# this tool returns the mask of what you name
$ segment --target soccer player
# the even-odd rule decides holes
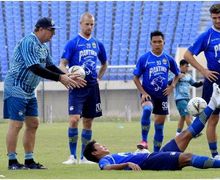
[[[215,4],[210,7],[210,13],[213,25],[213,26],[199,36],[192,46],[190,46],[184,55],[184,58],[194,67],[205,77],[205,81],[204,81],[202,97],[203,97],[208,103],[211,96],[212,90],[212,86],[213,82],[220,84],[220,4]],[[217,145],[217,140],[216,127],[219,120],[219,114],[220,110],[219,108],[215,110],[215,111],[211,116],[208,122],[206,131],[208,142],[209,147],[212,155],[214,158],[217,154],[218,156]],[[207,69],[198,63],[194,57],[192,56],[200,54],[203,50],[204,53],[207,61]]]
[[[181,132],[184,126],[184,123],[185,121],[188,126],[191,124],[191,117],[187,109],[187,105],[191,97],[190,92],[190,86],[193,86],[197,88],[202,86],[203,85],[203,81],[195,82],[192,77],[188,72],[189,68],[189,64],[186,60],[182,59],[179,63],[181,73],[185,75],[183,77],[179,79],[174,90],[174,96],[176,104],[176,106],[178,110],[180,115],[180,120],[179,118],[178,125],[176,135],[179,135]]]
[[[60,63],[60,67],[63,71],[67,72],[67,65],[70,67],[75,65],[82,66],[86,72],[86,76],[87,86],[83,88],[70,90],[69,93],[69,102],[68,106],[69,116],[69,123],[68,134],[69,142],[70,156],[68,160],[63,162],[63,164],[77,164],[77,154],[78,130],[78,126],[80,118],[82,117],[83,128],[81,134],[81,140],[82,144],[81,149],[81,155],[79,163],[91,163],[83,157],[83,151],[86,144],[91,140],[92,134],[92,123],[94,118],[102,115],[100,93],[98,81],[102,78],[107,67],[107,61],[106,52],[104,47],[102,43],[92,36],[92,32],[94,27],[95,21],[94,16],[87,12],[82,14],[80,20],[80,33],[66,44]],[[98,59],[101,63],[101,67],[97,76],[96,68]]]
[[[171,93],[177,82],[180,77],[180,72],[174,59],[165,53],[163,50],[165,42],[163,33],[159,31],[153,31],[150,36],[151,40],[151,44],[152,50],[141,56],[136,65],[136,67],[133,73],[134,75],[134,82],[141,94],[141,102],[143,113],[141,119],[141,129],[142,141],[136,146],[140,149],[148,149],[148,135],[150,127],[150,119],[152,111],[155,114],[154,119],[154,126],[155,130],[154,139],[154,152],[158,152],[162,144],[163,138],[163,131],[165,119],[168,112],[168,103],[167,96]],[[173,72],[175,76],[172,84],[168,86],[168,74],[169,70]],[[142,75],[143,77],[142,83],[141,85],[140,78]]]
[[[105,170],[181,170],[183,167],[190,166],[202,169],[211,168],[220,168],[220,160],[215,159],[204,156],[195,155],[190,153],[184,153],[184,152],[192,138],[202,131],[208,119],[217,107],[220,107],[220,90],[217,84],[213,84],[213,93],[210,101],[208,105],[200,115],[196,117],[192,124],[185,130],[165,145],[159,152],[149,153],[121,153],[111,154],[109,150],[95,141],[88,143],[86,147],[84,152],[84,156],[89,160],[95,162],[99,164],[100,169]]]
[[[71,75],[71,78],[54,65],[49,54],[49,50],[45,43],[49,41],[55,33],[55,28],[57,28],[51,18],[44,17],[37,21],[34,32],[22,39],[15,48],[13,57],[10,62],[10,68],[4,81],[4,118],[9,119],[9,125],[6,137],[7,153],[9,161],[8,168],[9,170],[28,169],[46,169],[43,165],[35,162],[33,154],[35,144],[36,132],[39,124],[37,100],[35,96],[35,90],[41,79],[44,78],[55,81],[59,81],[68,88],[80,87],[86,85],[85,80],[81,79],[77,76]],[[26,126],[23,138],[23,143],[25,154],[25,158],[24,165],[19,163],[17,159],[16,147],[19,133],[24,123]]]

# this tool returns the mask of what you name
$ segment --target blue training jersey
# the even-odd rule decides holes
[[[174,96],[175,100],[189,99],[191,98],[190,87],[191,86],[196,82],[192,79],[192,76],[188,73],[187,73],[178,81],[174,90]]]
[[[220,72],[220,31],[212,27],[205,32],[200,35],[194,43],[194,44],[189,47],[188,49],[193,55],[197,55],[201,52],[204,51],[205,56],[207,61],[207,66],[209,70]]]
[[[94,38],[92,36],[89,40],[85,38],[79,34],[75,37],[75,38],[69,41],[65,47],[64,51],[62,55],[62,58],[66,59],[68,62],[69,67],[76,65],[82,66],[84,69],[86,73],[86,80],[88,85],[94,84],[97,83],[97,71],[96,73],[97,62],[98,58],[100,60],[101,64],[104,64],[107,60],[106,52],[103,44]]]
[[[130,162],[137,164],[140,166],[149,155],[149,153],[134,153],[129,152],[125,153],[120,153],[107,155],[100,159],[99,164],[100,169],[104,169],[105,166],[109,165],[120,164]],[[125,170],[130,170],[130,168],[125,168]]]
[[[136,65],[136,67],[133,72],[134,75],[138,77],[143,76],[142,81],[142,85],[145,91],[152,96],[159,98],[164,97],[163,92],[166,88],[168,84],[168,74],[169,70],[172,72],[177,76],[180,72],[178,67],[174,59],[165,53],[163,52],[161,55],[157,56],[150,51],[145,54],[141,56]]]
[[[28,35],[22,39],[21,40],[16,46],[14,50],[13,56],[10,61],[10,67],[8,72],[4,81],[4,99],[11,97],[25,98],[28,99],[35,97],[35,95],[34,91],[41,79],[41,77],[40,77],[29,70],[29,67],[36,64],[40,64],[43,68],[47,66],[52,65],[52,60],[50,55],[49,54],[49,50],[46,44],[45,43],[41,43],[38,38],[34,33],[30,33],[32,34]]]

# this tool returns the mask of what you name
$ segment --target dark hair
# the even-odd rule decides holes
[[[186,64],[188,65],[189,63],[184,59],[182,59],[179,63],[180,66],[182,66]]]
[[[86,146],[84,150],[83,154],[87,160],[95,162],[97,162],[98,164],[99,160],[100,159],[97,159],[93,154],[92,156],[92,152],[96,151],[96,148],[95,150],[94,145],[96,142],[97,141],[93,140],[89,142]]]
[[[152,37],[155,36],[161,36],[164,41],[164,34],[160,31],[153,31],[152,33],[151,31],[150,37],[152,41]]]
[[[210,7],[209,12],[210,10],[210,14],[216,14],[220,13],[220,4],[214,4]]]

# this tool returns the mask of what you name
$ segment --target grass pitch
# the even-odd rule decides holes
[[[202,179],[206,178],[209,179],[213,178],[218,179],[220,178],[220,169],[211,169],[203,170],[189,167],[185,168],[181,171],[143,171],[139,172],[129,171],[103,171],[99,170],[98,165],[63,165],[62,161],[66,160],[69,155],[67,140],[67,129],[68,123],[61,123],[46,124],[41,123],[38,130],[37,135],[35,152],[34,152],[36,161],[41,163],[46,166],[49,170],[29,170],[11,171],[7,170],[7,158],[6,154],[5,138],[7,130],[7,123],[0,123],[1,130],[0,133],[0,174],[3,174],[8,179],[152,179],[156,178],[161,179],[185,179],[189,178],[198,179]],[[94,121],[93,130],[93,139],[95,139],[99,142],[106,145],[110,149],[112,153],[119,152],[135,151],[137,142],[140,140],[140,125],[138,121],[129,122],[119,121],[108,121],[102,122],[98,121]],[[210,155],[205,135],[204,134],[200,137],[193,140],[187,150],[188,152],[192,152],[195,154],[205,155],[209,156]],[[170,122],[166,122],[165,127],[165,137],[164,142],[168,141],[170,138],[174,137],[177,124],[176,120]],[[24,156],[22,144],[22,131],[20,134],[17,151],[19,161],[22,162]],[[149,140],[150,150],[152,150],[152,140],[154,131],[152,126],[150,131]],[[80,133],[81,131],[81,125],[80,127]]]

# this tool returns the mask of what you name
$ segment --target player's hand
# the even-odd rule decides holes
[[[218,80],[218,79],[217,75],[219,75],[219,73],[215,71],[211,71],[207,69],[204,69],[202,72],[201,71],[202,75],[210,81],[213,82],[217,80]]]
[[[79,87],[77,88],[84,87],[85,87],[87,83],[87,81],[80,76],[80,74],[73,73],[69,73],[68,76],[70,78],[76,82],[77,82],[77,83]]]
[[[148,94],[142,94],[141,97],[141,104],[147,101],[150,101],[151,100],[151,96]]]
[[[128,167],[135,171],[141,171],[141,170],[140,166],[134,163],[130,162],[128,162]]]
[[[164,97],[165,96],[169,96],[172,92],[174,88],[174,86],[172,85],[171,85],[167,86],[167,87],[163,92]]]
[[[67,89],[80,88],[80,87],[77,82],[73,80],[66,74],[62,74],[61,76],[60,74],[60,81]]]

